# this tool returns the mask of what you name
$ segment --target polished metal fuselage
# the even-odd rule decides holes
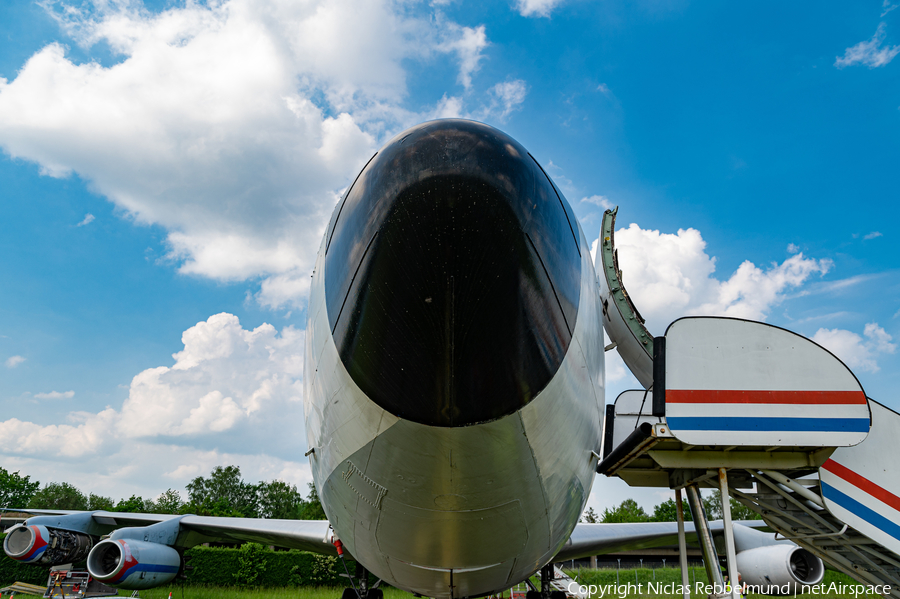
[[[339,356],[329,328],[323,280],[325,241],[321,246],[311,284],[305,370],[305,415],[312,473],[330,523],[348,551],[376,576],[397,587],[429,597],[465,597],[482,595],[520,582],[551,560],[571,534],[588,498],[600,449],[605,385],[602,324],[596,276],[585,237],[579,226],[581,286],[577,322],[565,358],[548,385],[522,409],[494,421],[462,427],[428,426],[395,417],[371,401],[352,380]]]

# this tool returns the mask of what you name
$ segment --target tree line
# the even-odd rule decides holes
[[[654,507],[652,514],[648,514],[635,500],[628,498],[616,507],[604,509],[602,515],[598,516],[593,508],[589,508],[582,516],[581,521],[591,523],[671,522],[677,520],[676,502],[674,498],[670,498]],[[723,518],[722,498],[720,490],[714,490],[712,494],[702,498],[703,509],[709,520],[715,520]],[[756,520],[762,518],[755,512],[732,497],[730,498],[731,516],[733,520]],[[692,512],[687,500],[683,501],[684,515],[686,521],[692,521]]]
[[[9,508],[74,510],[97,510],[170,514],[192,514],[208,516],[231,516],[236,517],[322,520],[326,517],[314,485],[309,483],[306,498],[299,492],[296,486],[280,480],[264,481],[254,484],[243,481],[240,468],[232,465],[215,467],[208,477],[198,476],[187,484],[185,500],[179,491],[170,488],[152,500],[135,495],[115,501],[110,497],[90,493],[86,495],[72,484],[65,482],[51,482],[44,485],[17,471],[11,473],[0,466],[0,507]]]
[[[307,496],[303,497],[296,486],[279,480],[265,481],[254,484],[243,481],[239,466],[216,466],[207,477],[198,476],[186,485],[186,499],[177,490],[169,489],[151,500],[135,495],[115,501],[111,498],[91,493],[86,495],[71,484],[51,482],[43,486],[18,472],[11,473],[0,466],[0,507],[19,508],[74,510],[97,510],[170,514],[194,514],[208,516],[318,520],[327,519],[313,483],[309,483]],[[634,499],[627,499],[617,506],[606,508],[600,516],[590,507],[582,516],[581,521],[592,523],[663,522],[676,520],[675,500],[670,498],[654,507],[649,515]],[[716,490],[702,499],[704,510],[710,520],[722,519],[722,500],[720,491]],[[733,520],[748,520],[759,519],[759,515],[730,497],[731,512]],[[691,521],[690,506],[684,501],[685,519]]]

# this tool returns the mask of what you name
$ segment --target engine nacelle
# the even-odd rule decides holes
[[[64,530],[46,527],[42,525],[28,525],[18,524],[10,529],[3,543],[3,549],[7,556],[15,560],[27,563],[47,565],[57,565],[80,561],[87,557],[93,545],[93,540],[90,535]]]
[[[743,582],[752,586],[761,586],[760,592],[768,594],[789,593],[799,592],[801,585],[818,585],[823,580],[825,569],[823,562],[808,551],[792,544],[777,544],[745,550],[737,554],[737,568],[741,575]]]
[[[92,577],[103,583],[114,587],[132,590],[141,590],[155,587],[170,581],[178,574],[181,566],[181,557],[175,549],[166,545],[130,539],[107,539],[98,543],[89,554],[87,561],[87,568]]]

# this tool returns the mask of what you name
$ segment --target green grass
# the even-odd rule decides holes
[[[659,597],[682,599],[682,594],[658,594],[648,592],[648,583],[655,583],[658,589],[659,583],[674,583],[681,586],[681,569],[668,567],[653,569],[647,568],[618,570],[618,583],[620,587],[629,584],[642,588],[644,592],[627,592],[628,598]],[[613,568],[602,568],[598,569],[586,569],[564,570],[581,584],[603,586],[617,584],[617,570]],[[689,568],[688,580],[692,597],[705,597],[705,594],[695,593],[695,583],[699,582],[704,584],[708,582],[705,569],[701,566]],[[858,582],[839,572],[826,570],[823,583],[826,587],[832,583],[857,586]],[[802,599],[845,598],[854,598],[854,594],[824,593],[811,593],[795,596]],[[771,595],[758,595],[750,593],[747,599],[769,599]],[[855,598],[879,596],[870,594],[865,596],[860,595]],[[611,598],[608,592],[603,599]],[[792,599],[795,595],[789,595]]]
[[[340,599],[343,589],[336,587],[294,587],[243,589],[231,587],[184,586],[183,591],[183,599]],[[167,599],[169,593],[172,592],[172,599],[182,599],[182,587],[178,585],[167,585],[155,589],[145,590],[140,592],[141,599]],[[388,587],[383,589],[385,599],[413,599],[413,594],[394,588]],[[130,592],[120,591],[119,596],[130,596]]]
[[[336,587],[294,587],[241,589],[237,587],[224,587],[170,584],[154,589],[139,592],[142,599],[167,599],[172,592],[172,599],[340,599],[343,588]],[[681,584],[681,574],[679,568],[637,569],[623,569],[618,572],[620,585],[634,584],[642,585],[643,593],[631,591],[625,595],[630,599],[652,598],[669,599],[682,599],[681,594],[657,594],[647,592],[647,582]],[[616,568],[565,570],[581,584],[602,586],[616,584]],[[833,571],[826,571],[824,583],[858,584],[847,576]],[[796,596],[800,599],[853,599],[853,594],[807,594]],[[413,599],[413,594],[390,587],[384,587],[384,599]],[[693,592],[695,582],[707,582],[705,571],[703,567],[692,567],[688,578]],[[771,596],[749,594],[748,599],[767,599]],[[120,591],[119,596],[130,597],[131,591]],[[616,594],[607,594],[602,599],[618,598]],[[868,599],[876,595],[860,595],[857,599]],[[692,593],[692,598],[706,596]],[[501,597],[509,598],[508,590]],[[599,599],[599,593],[593,597]]]

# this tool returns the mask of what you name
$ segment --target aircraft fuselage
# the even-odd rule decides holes
[[[498,130],[470,121],[448,120],[421,124],[397,136],[368,163],[336,209],[319,250],[311,286],[305,372],[305,412],[312,473],[329,520],[348,551],[370,571],[394,586],[430,597],[480,596],[519,582],[549,561],[570,536],[590,492],[601,436],[604,383],[603,332],[596,278],[586,238],[561,193],[522,146]]]

